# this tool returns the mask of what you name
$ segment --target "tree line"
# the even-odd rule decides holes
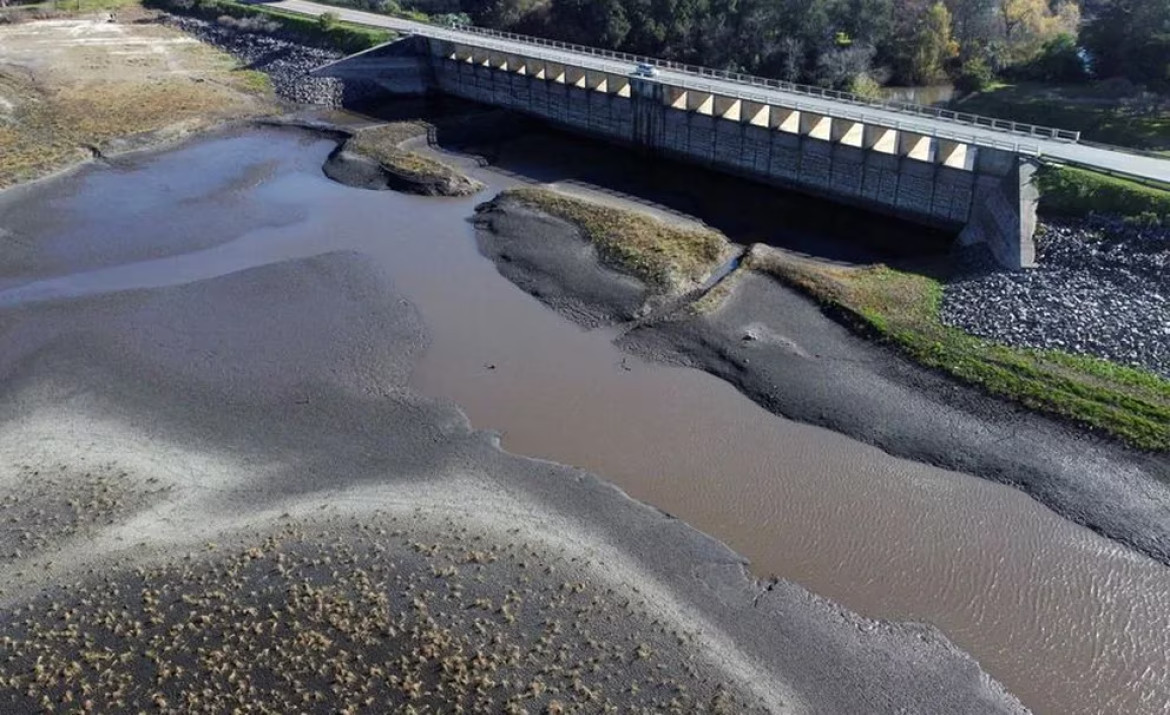
[[[919,85],[954,79],[961,89],[978,89],[996,77],[1066,82],[1123,76],[1134,82],[1162,88],[1170,86],[1170,0],[402,0],[405,8],[434,15],[458,13],[481,25],[628,52],[867,93],[884,84]],[[384,6],[395,0],[354,0]]]

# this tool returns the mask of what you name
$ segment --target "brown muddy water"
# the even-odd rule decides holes
[[[865,615],[934,623],[1035,711],[1043,713],[1165,713],[1170,706],[1170,569],[1071,524],[1011,488],[895,458],[844,436],[774,417],[717,379],[698,371],[647,364],[614,348],[606,331],[582,331],[506,282],[477,251],[468,219],[475,204],[513,181],[483,169],[476,174],[490,189],[473,199],[431,199],[345,188],[327,180],[319,169],[333,143],[290,131],[252,130],[213,138],[113,168],[97,168],[0,198],[0,227],[20,238],[0,268],[0,305],[194,281],[268,263],[335,250],[357,250],[382,266],[423,315],[432,342],[413,380],[421,392],[459,404],[478,428],[498,431],[507,450],[584,467],[722,540],[751,559],[757,575],[788,578]]]

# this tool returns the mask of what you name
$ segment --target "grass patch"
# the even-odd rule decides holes
[[[1041,193],[1039,210],[1046,214],[1068,216],[1082,216],[1092,213],[1104,213],[1135,217],[1152,214],[1159,216],[1164,220],[1170,220],[1170,185],[1164,189],[1079,168],[1048,166],[1038,172],[1037,181]]]
[[[269,95],[273,93],[274,89],[270,77],[263,72],[256,70],[239,69],[232,72],[232,78],[241,89],[258,94]]]
[[[429,130],[429,124],[419,121],[405,121],[361,130],[346,142],[346,150],[375,159],[386,168],[413,180],[424,181],[463,178],[456,170],[434,159],[403,149],[400,145],[407,140],[426,135]]]
[[[283,31],[306,43],[335,49],[347,53],[356,53],[389,41],[397,35],[390,31],[347,22],[338,22],[326,28],[313,16],[293,13],[261,5],[248,5],[230,0],[144,0],[144,6],[178,14],[194,16],[213,21],[224,15],[239,19],[243,18],[264,17],[279,23]]]
[[[166,53],[111,54],[105,45],[75,42],[69,27],[48,26],[47,32],[60,34],[61,48],[47,54],[35,71],[3,63],[4,53],[0,50],[0,95],[5,101],[0,107],[0,188],[34,179],[90,156],[90,147],[103,148],[113,139],[162,132],[177,136],[223,119],[253,116],[270,110],[267,88],[254,73],[239,70],[235,59],[208,46],[191,43],[165,45]],[[129,31],[146,40],[164,42],[177,36],[175,31],[152,25],[128,25]],[[8,40],[0,25],[0,49]]]
[[[1170,382],[1153,374],[1098,359],[1051,351],[1013,348],[985,340],[943,324],[939,317],[943,284],[932,278],[883,266],[855,267],[830,266],[766,249],[755,248],[746,260],[744,266],[765,272],[850,315],[861,329],[879,334],[915,360],[996,395],[1017,401],[1035,410],[1057,415],[1109,434],[1141,449],[1170,451]]]
[[[1170,100],[1162,97],[1160,108],[1157,101],[1150,102],[1139,98],[1128,102],[1122,102],[1124,91],[1109,83],[1081,85],[1048,85],[1036,83],[1021,83],[1014,85],[1001,84],[963,99],[953,104],[956,110],[1044,126],[1080,131],[1084,140],[1158,152],[1170,151],[1170,112],[1164,107]]]
[[[575,224],[596,247],[603,262],[634,275],[656,289],[665,292],[679,292],[702,282],[730,251],[730,245],[723,235],[712,230],[677,227],[635,212],[568,197],[546,189],[522,188],[504,191],[500,196]]]
[[[77,11],[83,13],[101,11],[115,11],[127,7],[141,5],[140,0],[62,0],[56,3],[57,9],[64,11]]]

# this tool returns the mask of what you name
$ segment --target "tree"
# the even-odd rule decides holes
[[[1075,39],[1071,34],[1062,33],[1045,42],[1037,56],[1022,69],[1022,74],[1027,78],[1050,82],[1077,82],[1086,79],[1084,63]]]
[[[463,0],[463,9],[477,24],[497,28],[508,28],[516,26],[537,6],[539,0]]]
[[[549,35],[577,43],[616,49],[622,45],[630,29],[630,25],[620,0],[558,0],[549,7],[548,21]]]
[[[1046,0],[1002,0],[1001,9],[1004,45],[1007,57],[1001,58],[1001,64],[1007,66],[1031,61],[1039,54],[1045,43],[1064,33],[1075,36],[1080,22],[1079,8],[1073,2],[1063,2],[1052,9]]]
[[[894,67],[895,76],[899,81],[911,84],[927,84],[941,81],[945,76],[945,63],[958,55],[958,46],[952,36],[950,14],[945,5],[939,0],[928,6],[911,0],[902,0],[888,49],[889,57]]]
[[[822,86],[849,89],[862,76],[868,77],[875,51],[871,45],[859,43],[836,47],[830,50],[821,52],[817,60],[816,82]]]
[[[988,48],[997,40],[1000,23],[1000,0],[945,0],[952,17],[952,29],[955,40],[959,43],[961,58],[965,61],[975,57],[986,59]]]
[[[1089,54],[1093,72],[1099,77],[1126,76],[1137,82],[1148,82],[1163,86],[1170,85],[1170,0],[1112,0],[1088,26],[1082,36],[1083,42]]]

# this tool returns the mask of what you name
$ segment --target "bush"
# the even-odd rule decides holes
[[[317,18],[318,25],[322,33],[329,33],[340,25],[340,17],[335,11],[328,11],[320,14]]]
[[[259,14],[254,16],[237,18],[227,15],[222,15],[215,21],[218,25],[242,32],[262,33],[269,34],[277,32],[281,29],[280,23]]]
[[[867,99],[880,99],[882,96],[882,86],[868,73],[862,73],[855,76],[852,80],[849,86],[849,91],[854,94]]]
[[[965,94],[982,91],[991,85],[994,80],[994,75],[991,69],[983,59],[978,57],[970,59],[963,63],[959,73],[954,82],[956,89],[960,92]]]

